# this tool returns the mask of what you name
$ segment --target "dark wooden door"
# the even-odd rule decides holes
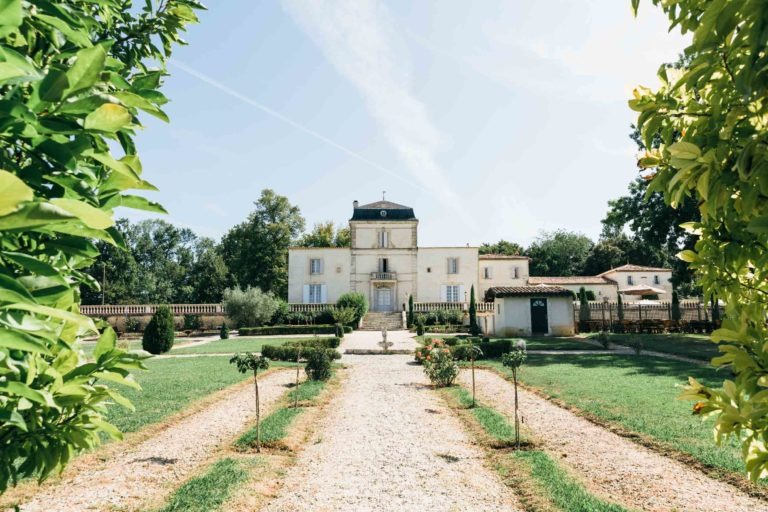
[[[531,329],[533,334],[548,334],[548,316],[547,299],[539,298],[534,298],[530,300],[531,308]]]

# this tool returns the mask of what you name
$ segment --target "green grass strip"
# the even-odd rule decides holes
[[[260,431],[262,445],[268,446],[285,438],[288,433],[288,429],[295,417],[299,415],[306,408],[301,406],[297,408],[291,406],[295,399],[296,394],[298,394],[299,403],[310,401],[319,395],[328,381],[316,381],[308,380],[301,383],[298,387],[287,394],[289,404],[278,409],[261,421]],[[244,450],[255,445],[256,437],[256,430],[255,425],[234,442],[235,449]]]
[[[554,461],[545,453],[541,451],[517,451],[512,456],[517,460],[524,464],[530,475],[538,485],[541,493],[554,505],[563,511],[574,512],[620,512],[628,510],[618,505],[605,502],[591,494],[579,483],[569,475]]]
[[[235,487],[248,478],[248,472],[242,463],[230,458],[226,458],[216,462],[204,475],[192,479],[177,489],[166,506],[160,512],[174,512],[178,511],[193,512],[203,512],[217,510],[228,498]]]
[[[496,441],[503,445],[508,446],[514,444],[515,436],[514,426],[510,424],[504,416],[492,408],[484,406],[478,401],[473,409],[471,392],[462,387],[449,388],[448,391],[461,407],[471,409],[473,415],[485,432]],[[524,436],[521,435],[521,442],[524,442]]]

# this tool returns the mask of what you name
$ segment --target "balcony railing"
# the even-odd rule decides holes
[[[371,280],[376,281],[396,281],[396,273],[392,272],[372,272],[371,275]]]
[[[454,310],[469,311],[469,303],[465,302],[416,302],[414,305],[414,312],[426,312],[434,310]],[[478,302],[476,304],[476,309],[478,313],[483,313],[487,312],[492,313],[494,310],[494,303]]]
[[[110,316],[146,316],[154,314],[159,305],[82,305],[80,309],[82,314],[93,317]],[[215,316],[224,314],[223,306],[220,304],[173,304],[169,306],[174,315],[182,315],[187,314]]]

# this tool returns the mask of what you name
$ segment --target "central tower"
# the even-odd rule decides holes
[[[350,289],[367,295],[372,311],[398,311],[406,302],[410,294],[416,295],[417,278],[418,220],[415,216],[413,208],[383,200],[360,206],[357,201],[353,201],[353,213],[349,222],[351,242]]]

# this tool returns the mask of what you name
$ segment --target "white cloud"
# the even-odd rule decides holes
[[[443,202],[457,204],[457,197],[437,160],[437,154],[443,143],[443,136],[431,121],[425,105],[413,95],[409,53],[395,29],[386,8],[376,0],[305,1],[297,0],[283,0],[286,10],[315,42],[339,73],[359,90],[370,112],[415,179]]]

